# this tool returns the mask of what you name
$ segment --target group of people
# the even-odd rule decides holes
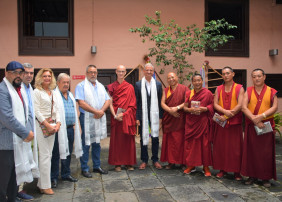
[[[257,179],[262,179],[265,187],[270,187],[269,179],[276,179],[274,131],[265,130],[269,123],[271,130],[274,126],[273,115],[277,109],[277,100],[276,91],[264,84],[265,76],[263,69],[256,69],[252,71],[253,87],[249,87],[245,93],[243,87],[233,81],[234,73],[231,67],[223,67],[222,74],[225,83],[217,88],[214,97],[210,91],[203,87],[203,78],[198,74],[194,74],[192,78],[193,91],[179,83],[176,74],[171,72],[166,76],[169,87],[162,90],[162,84],[153,78],[154,68],[151,63],[147,63],[144,68],[144,77],[136,83],[135,88],[125,80],[126,70],[125,66],[119,65],[116,69],[117,81],[107,86],[107,90],[97,79],[98,70],[95,65],[86,66],[86,78],[75,87],[75,96],[69,91],[70,83],[70,76],[64,73],[59,74],[56,80],[52,70],[48,68],[40,69],[35,78],[35,91],[30,84],[34,76],[34,69],[31,64],[12,61],[6,67],[5,77],[0,85],[0,160],[4,163],[0,168],[0,201],[14,201],[20,198],[33,199],[22,190],[24,183],[32,182],[33,178],[39,178],[37,185],[41,193],[50,195],[54,194],[52,189],[57,187],[59,173],[59,163],[61,158],[61,179],[65,181],[76,182],[70,171],[71,153],[75,154],[76,158],[80,158],[81,174],[90,179],[92,175],[88,163],[90,146],[94,173],[107,174],[107,170],[101,168],[100,154],[101,150],[100,141],[107,137],[107,125],[105,111],[110,107],[111,117],[111,131],[108,163],[115,166],[115,171],[120,172],[123,166],[130,171],[134,170],[136,159],[135,134],[140,134],[141,156],[141,163],[138,169],[145,169],[149,162],[148,145],[151,138],[152,148],[152,154],[151,158],[153,165],[157,170],[163,168],[159,161],[159,130],[163,128],[163,135],[160,161],[168,163],[164,169],[172,169],[177,163],[183,167],[184,173],[189,174],[194,171],[197,166],[203,166],[204,176],[211,176],[209,166],[221,171],[215,176],[221,178],[228,172],[233,172],[236,180],[242,180],[241,174],[250,178],[244,184],[251,184]],[[242,119],[242,111],[246,117],[245,132],[243,138]],[[268,131],[263,134],[257,135],[258,131]]]

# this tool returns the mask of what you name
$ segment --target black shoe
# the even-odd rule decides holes
[[[100,167],[98,168],[94,168],[93,171],[94,173],[107,174],[108,174],[108,171],[104,170]]]
[[[69,174],[66,178],[62,178],[63,181],[75,182],[79,181],[78,180],[70,175]]]
[[[15,202],[22,202],[22,200],[17,197],[16,196]]]
[[[92,176],[90,172],[88,171],[83,171],[81,172],[84,177],[88,178],[92,178]]]
[[[53,188],[57,188],[57,179],[53,179],[52,181],[51,179],[51,187]]]

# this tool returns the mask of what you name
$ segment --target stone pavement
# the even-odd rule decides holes
[[[51,196],[40,194],[36,186],[36,181],[30,184],[25,185],[26,192],[34,196],[36,202],[62,202],[66,201],[81,202],[117,201],[125,202],[146,201],[151,202],[158,201],[162,202],[169,201],[177,201],[181,202],[188,201],[282,201],[282,139],[276,137],[276,143],[277,177],[278,181],[271,181],[273,186],[269,189],[264,188],[260,182],[250,186],[246,186],[242,182],[238,182],[233,179],[233,175],[229,175],[221,180],[214,177],[217,171],[211,169],[213,176],[208,178],[204,177],[202,170],[199,166],[196,172],[189,175],[183,175],[180,167],[170,170],[157,170],[151,165],[144,170],[138,170],[137,164],[134,171],[128,171],[124,169],[119,173],[114,171],[114,166],[108,165],[107,161],[108,157],[109,137],[101,142],[102,150],[101,155],[102,167],[109,170],[109,175],[101,175],[93,172],[93,178],[84,178],[81,173],[79,160],[73,157],[71,167],[72,175],[80,180],[76,183],[66,182],[59,180],[57,189],[53,189],[55,194]],[[136,138],[137,156],[138,160],[140,157],[140,146],[138,138]]]

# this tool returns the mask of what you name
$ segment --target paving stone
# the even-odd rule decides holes
[[[246,201],[255,201],[253,202],[262,201],[267,201],[276,202],[280,201],[279,199],[274,196],[273,196],[268,193],[263,191],[259,188],[253,187],[255,188],[253,188],[249,188],[244,189],[239,191],[241,192],[236,192]]]
[[[90,179],[86,178],[82,180],[79,180],[76,184],[76,188],[75,186],[76,192],[75,190],[76,194],[78,192],[90,192],[99,193],[103,192],[103,188],[102,183],[100,180],[95,180],[92,178]]]
[[[65,181],[58,180],[57,188],[55,188],[52,190],[56,193],[63,193],[61,192],[66,193],[70,192],[72,193],[74,192],[74,188],[76,185],[76,183]]]
[[[103,193],[97,193],[90,192],[86,193],[75,193],[74,197],[73,198],[72,202],[89,202],[104,201],[104,197]]]
[[[136,190],[135,193],[137,194],[138,200],[140,202],[169,202],[174,201],[173,199],[165,189],[154,189],[150,190]]]
[[[144,177],[143,177],[131,179],[132,184],[135,190],[152,189],[158,188],[162,188],[164,187],[163,185],[156,176],[146,176]]]
[[[133,189],[133,187],[130,181],[128,180],[111,180],[113,181],[108,180],[103,183],[104,184],[104,188],[105,192],[117,192],[132,191]]]
[[[162,176],[165,175],[165,176],[170,175],[183,175],[183,172],[181,168],[166,170],[167,169],[162,169],[160,170],[153,167],[153,171],[158,175]]]
[[[166,188],[169,193],[173,198],[174,200],[183,202],[188,201],[186,202],[201,201],[210,201],[209,197],[196,185],[183,185],[185,186],[181,186],[167,187]]]
[[[73,197],[73,193],[57,193],[56,195],[56,193],[53,195],[43,195],[40,200],[40,202],[44,202],[57,201],[71,201]]]
[[[127,173],[128,173],[130,179],[140,178],[141,177],[152,176],[156,176],[156,172],[155,174],[152,169],[149,167],[145,167],[147,168],[143,170],[139,170],[138,168],[131,172],[128,171]]]
[[[103,181],[110,180],[124,180],[128,179],[128,176],[126,170],[122,170],[121,172],[109,171],[108,174],[104,175],[102,175],[102,179]]]
[[[213,191],[211,192],[206,193],[214,200],[212,201],[226,201],[239,202],[243,202],[244,200],[240,197],[241,196],[230,191]]]
[[[158,177],[162,182],[164,185],[169,187],[176,186],[191,184],[195,184],[194,183],[188,175],[188,177],[186,176],[180,175],[182,176],[158,176]]]
[[[117,193],[105,193],[105,202],[124,202],[128,201],[133,202],[138,202],[137,195],[136,197],[135,193],[131,192],[119,192]]]

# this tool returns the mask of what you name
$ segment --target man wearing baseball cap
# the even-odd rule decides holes
[[[32,120],[30,111],[26,107],[20,90],[22,81],[20,77],[24,72],[24,67],[19,62],[13,61],[6,66],[5,76],[3,80],[0,84],[0,156],[1,165],[0,170],[0,201],[16,201],[16,198],[18,189],[17,185],[24,182],[30,182],[33,180],[32,173],[30,169],[26,171],[27,166],[33,166],[29,161],[24,144],[31,141],[33,139],[34,135],[31,129],[33,123],[26,120]]]

